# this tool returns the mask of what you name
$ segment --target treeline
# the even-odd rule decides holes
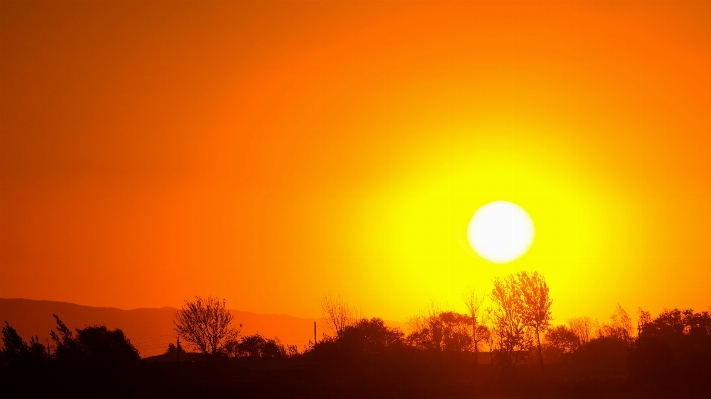
[[[586,378],[592,376],[623,377],[646,383],[681,385],[687,387],[711,387],[711,316],[708,311],[695,312],[691,309],[665,309],[654,319],[649,312],[639,309],[639,323],[635,329],[629,315],[619,304],[608,320],[603,322],[587,317],[572,318],[562,325],[551,326],[550,299],[544,278],[536,273],[522,273],[494,280],[494,290],[488,296],[477,296],[475,290],[465,295],[464,301],[468,310],[466,314],[432,308],[409,320],[411,332],[405,336],[401,330],[385,327],[381,319],[358,319],[348,305],[339,299],[326,297],[323,307],[326,319],[335,333],[325,338],[304,354],[335,362],[386,355],[402,356],[407,351],[409,359],[418,359],[424,363],[436,361],[470,365],[475,372],[487,363],[491,375],[496,371],[504,373],[520,365],[538,364],[545,374],[545,365],[557,365],[567,369],[570,378]],[[485,349],[487,357],[481,360],[479,353]]]
[[[575,384],[591,380],[629,381],[646,386],[662,386],[707,392],[711,389],[711,314],[687,309],[665,310],[655,317],[640,308],[638,327],[633,327],[631,317],[619,304],[609,320],[601,322],[587,317],[572,318],[563,325],[551,326],[551,298],[544,277],[536,272],[522,272],[494,280],[492,292],[483,295],[473,290],[462,296],[467,312],[461,313],[433,306],[408,320],[409,332],[386,326],[382,319],[361,317],[357,311],[338,297],[327,294],[321,301],[325,334],[301,349],[261,335],[240,336],[240,328],[222,300],[198,297],[187,301],[174,317],[175,331],[191,352],[170,343],[165,355],[151,359],[142,359],[120,329],[109,330],[104,326],[92,326],[72,331],[55,315],[57,327],[51,334],[52,352],[34,336],[27,342],[6,322],[2,330],[4,348],[0,352],[0,396],[44,397],[50,394],[114,397],[147,395],[182,386],[173,395],[187,395],[187,387],[228,385],[227,394],[237,387],[259,396],[267,396],[264,390],[280,388],[274,396],[312,389],[312,394],[327,392],[339,396],[346,390],[370,396],[377,392],[387,392],[389,397],[405,396],[414,398],[425,391],[440,397],[449,389],[476,389],[505,381],[502,386],[512,386],[511,379],[522,372],[529,376]],[[268,375],[252,361],[269,361],[274,373]],[[250,374],[250,367],[258,367],[258,374]]]
[[[103,326],[91,326],[72,331],[55,315],[57,329],[50,332],[52,345],[49,349],[35,337],[31,337],[29,343],[23,340],[12,326],[6,321],[2,331],[3,348],[0,352],[0,397],[46,397],[50,395],[62,396],[71,395],[86,397],[97,395],[120,397],[130,394],[134,389],[136,373],[141,361],[140,355],[120,329],[110,330]]]

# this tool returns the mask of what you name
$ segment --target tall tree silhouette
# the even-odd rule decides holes
[[[475,365],[478,365],[478,356],[480,343],[486,340],[490,330],[482,323],[483,319],[482,315],[483,311],[482,307],[485,297],[484,295],[478,295],[475,289],[471,289],[464,297],[464,302],[471,320],[472,334],[471,333],[472,345],[474,350],[475,360]]]
[[[532,329],[537,341],[537,347],[539,362],[542,368],[543,364],[543,360],[541,347],[540,334],[548,330],[551,318],[551,310],[552,300],[549,295],[549,289],[543,276],[535,271],[529,273],[524,271],[519,272],[517,276],[523,298],[524,305],[523,307],[525,324]]]
[[[522,360],[524,351],[529,350],[531,337],[528,333],[525,303],[519,282],[513,274],[502,279],[494,278],[494,287],[490,296],[494,306],[493,316],[496,328],[498,343],[503,362],[509,364]]]
[[[211,297],[203,298],[197,295],[193,301],[186,300],[182,308],[176,312],[174,322],[175,330],[183,340],[201,352],[207,357],[213,357],[221,354],[225,354],[227,345],[238,337],[240,330],[232,325],[233,316],[226,307],[226,301]]]

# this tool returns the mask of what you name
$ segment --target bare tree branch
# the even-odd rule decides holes
[[[174,323],[176,331],[181,338],[191,346],[206,355],[212,356],[224,353],[226,345],[238,337],[240,330],[232,327],[233,316],[226,307],[226,301],[211,297],[205,298],[197,296],[193,301],[186,300],[182,308],[176,312]]]
[[[485,299],[485,295],[478,295],[475,289],[472,289],[464,295],[464,302],[470,316],[471,320],[472,334],[471,334],[475,356],[475,365],[478,365],[478,355],[480,342],[485,341],[489,333],[488,329],[482,322],[481,308]]]
[[[360,313],[353,309],[344,301],[339,297],[341,296],[335,297],[332,293],[328,293],[321,299],[320,303],[322,311],[322,317],[326,325],[326,330],[331,334],[340,337],[347,327],[354,325],[360,318]]]

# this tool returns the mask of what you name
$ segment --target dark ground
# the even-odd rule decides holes
[[[178,365],[172,362],[153,362],[146,360],[142,367],[142,377],[137,383],[135,397],[143,398],[160,397],[183,398],[205,397],[226,398],[498,398],[614,398],[711,398],[711,389],[707,386],[692,387],[671,383],[640,382],[627,375],[619,368],[600,369],[566,364],[547,364],[542,373],[538,365],[518,365],[507,370],[480,364],[475,371],[473,364],[461,363],[455,367],[433,364],[425,366],[404,365],[400,368],[393,368],[383,364],[375,365],[326,365],[303,359],[280,359],[247,358],[230,360],[219,363],[185,362]]]
[[[635,378],[623,364],[577,364],[570,362],[544,365],[543,372],[536,363],[504,367],[479,364],[475,369],[472,359],[412,358],[381,359],[377,361],[325,362],[302,357],[288,359],[262,358],[219,359],[211,361],[198,360],[200,356],[181,356],[181,363],[157,358],[143,359],[132,372],[119,379],[103,374],[66,375],[59,369],[40,369],[19,379],[13,378],[14,369],[5,369],[0,386],[0,398],[258,398],[480,398],[503,399],[530,398],[536,399],[591,398],[629,399],[644,398],[711,398],[711,381],[662,379],[658,381]]]

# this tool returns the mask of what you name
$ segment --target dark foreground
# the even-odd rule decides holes
[[[485,365],[462,364],[456,371],[445,365],[425,367],[405,366],[401,369],[384,369],[377,364],[370,367],[339,365],[324,365],[301,359],[290,360],[270,359],[234,359],[218,366],[202,362],[185,364],[148,363],[144,364],[146,376],[137,397],[166,397],[187,398],[191,397],[260,398],[511,398],[711,398],[711,388],[706,384],[681,385],[666,381],[659,383],[640,381],[614,371],[608,372],[592,370],[588,373],[570,364],[548,364],[542,373],[538,365],[518,365],[506,370]],[[581,370],[585,376],[580,378]]]
[[[319,362],[306,358],[279,359],[261,358],[240,358],[178,363],[144,359],[130,376],[125,376],[120,380],[90,376],[68,378],[46,372],[44,380],[28,377],[14,381],[6,374],[0,396],[4,398],[88,397],[167,398],[503,398],[705,398],[711,398],[711,381],[699,381],[683,383],[669,380],[656,381],[644,381],[627,374],[623,367],[608,366],[604,369],[567,363],[547,364],[542,372],[538,365],[519,365],[506,368],[487,365],[475,365],[468,359],[394,364],[389,362],[340,364]]]

